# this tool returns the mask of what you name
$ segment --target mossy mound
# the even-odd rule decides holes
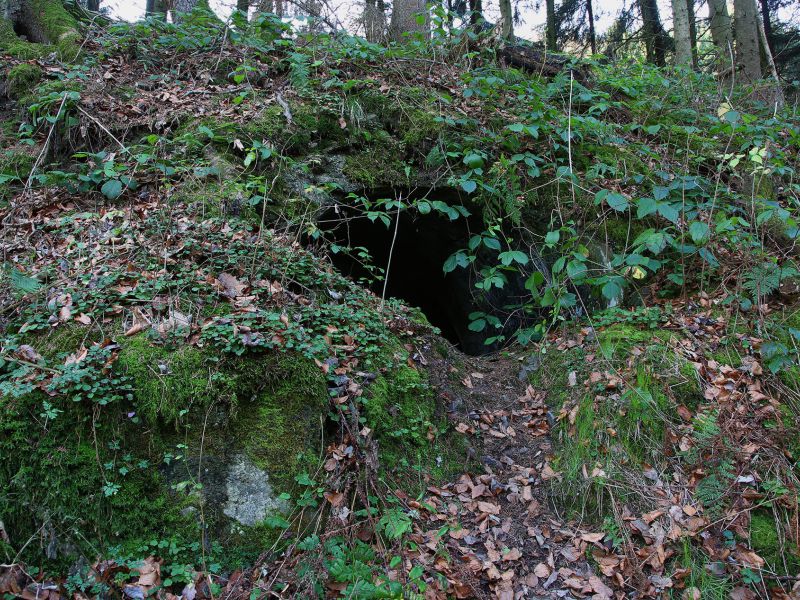
[[[52,398],[38,390],[28,391],[3,404],[0,425],[4,459],[0,477],[4,492],[0,497],[0,514],[11,542],[7,554],[17,552],[32,535],[39,543],[27,546],[22,556],[35,564],[43,555],[55,565],[67,566],[80,555],[117,545],[131,550],[149,538],[172,535],[186,545],[199,538],[202,527],[208,529],[218,542],[241,541],[246,528],[235,522],[244,513],[229,506],[246,468],[245,478],[260,477],[274,487],[274,498],[262,497],[262,506],[247,507],[264,519],[264,506],[281,507],[276,494],[289,489],[296,473],[309,468],[306,455],[316,455],[328,392],[323,374],[310,359],[275,352],[238,358],[220,357],[218,352],[187,346],[169,348],[155,345],[142,334],[122,339],[111,373],[101,366],[110,354],[95,362],[91,353],[62,379],[58,387],[63,393]],[[77,348],[102,338],[99,332],[72,325],[50,333],[33,346],[44,357],[60,363]],[[93,399],[96,410],[86,410]],[[241,476],[231,475],[234,466]]]
[[[637,506],[644,499],[636,494],[635,480],[646,486],[642,472],[654,467],[656,473],[664,473],[668,466],[666,458],[675,452],[670,431],[681,423],[680,411],[695,408],[702,399],[698,377],[693,366],[671,346],[675,333],[637,323],[615,322],[602,327],[581,331],[574,328],[565,333],[564,339],[577,339],[581,342],[562,349],[545,345],[546,352],[538,354],[539,366],[530,376],[534,387],[551,390],[549,403],[558,420],[554,435],[557,446],[553,465],[561,474],[553,483],[552,492],[562,505],[600,521],[613,515],[609,492],[613,491],[615,502]],[[615,310],[612,314],[633,314]]]
[[[43,74],[41,68],[36,65],[28,63],[22,63],[10,69],[7,76],[7,87],[9,95],[13,98],[19,98],[25,93],[30,91],[40,80]]]

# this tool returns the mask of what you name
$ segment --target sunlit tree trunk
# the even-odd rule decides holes
[[[386,24],[385,5],[383,0],[365,0],[364,17],[365,37],[369,42],[379,42],[383,40],[385,31]]]
[[[499,0],[501,19],[501,34],[504,39],[513,39],[513,14],[511,0]]]
[[[744,80],[750,82],[757,80],[762,77],[761,64],[761,56],[759,42],[759,36],[758,14],[756,10],[755,0],[734,0],[735,57],[737,66],[741,71]]]
[[[719,66],[722,73],[725,74],[730,73],[732,66],[733,49],[732,26],[731,20],[727,6],[727,0],[708,0],[710,21],[710,29],[712,40],[717,49]]]
[[[556,16],[555,11],[555,4],[554,0],[546,0],[546,46],[549,51],[555,52],[557,48]]]
[[[425,0],[395,0],[393,7],[390,26],[390,30],[392,38],[398,41],[402,40],[405,33],[420,33],[427,36],[429,29],[429,25]],[[422,14],[422,19],[417,17]]]
[[[691,65],[693,61],[688,5],[687,0],[672,0],[673,20],[675,47],[675,64],[683,66]]]

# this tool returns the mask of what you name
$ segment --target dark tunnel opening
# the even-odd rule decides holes
[[[356,281],[364,281],[373,292],[380,296],[384,286],[383,280],[374,276],[359,257],[357,248],[367,249],[372,265],[388,271],[385,297],[399,299],[421,310],[431,324],[440,329],[442,335],[466,354],[479,355],[495,350],[496,346],[485,345],[485,340],[496,332],[476,332],[469,329],[471,312],[487,310],[475,287],[471,270],[459,268],[445,275],[443,268],[445,261],[456,251],[466,248],[471,234],[482,231],[483,225],[479,217],[460,218],[453,220],[434,212],[422,215],[415,211],[401,211],[398,224],[394,213],[388,227],[379,219],[372,221],[361,211],[343,201],[324,213],[317,222],[328,240],[339,246],[349,248],[348,252],[332,253],[331,257],[335,267],[342,273]],[[462,204],[459,193],[450,187],[419,194],[429,200],[441,200],[451,205]],[[398,190],[370,190],[363,195],[373,199],[394,198]],[[408,200],[408,192],[402,196]]]

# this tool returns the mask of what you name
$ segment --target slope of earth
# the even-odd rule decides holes
[[[44,48],[4,56],[0,168],[3,265],[0,293],[0,592],[29,599],[121,595],[133,598],[387,597],[616,598],[795,598],[798,594],[798,339],[796,250],[800,132],[794,112],[758,104],[759,89],[740,89],[724,100],[712,78],[693,72],[666,73],[640,64],[586,65],[545,78],[496,63],[490,37],[474,43],[455,37],[386,48],[347,36],[298,36],[269,16],[229,29],[201,9],[178,25],[154,21],[87,29],[82,62],[66,65]],[[460,349],[497,351],[470,357],[437,335],[425,316],[401,301],[439,294]],[[428,235],[417,255],[392,254],[402,223]],[[331,220],[350,234],[366,221],[380,231],[352,240],[331,227]],[[352,265],[350,279],[332,265]]]

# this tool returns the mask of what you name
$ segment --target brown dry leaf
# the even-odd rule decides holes
[[[124,335],[128,337],[132,336],[150,327],[150,321],[139,308],[135,307],[130,310],[133,316],[133,324],[129,329],[125,331]]]
[[[478,503],[478,510],[485,513],[496,515],[500,513],[500,506],[490,502],[480,501]]]
[[[37,363],[42,360],[42,356],[31,346],[27,344],[21,344],[14,353],[21,359],[33,363]]]
[[[344,502],[345,496],[342,492],[325,492],[324,495],[325,499],[334,507],[338,507]]]
[[[89,316],[84,313],[82,313],[77,317],[74,320],[84,325],[87,325],[91,324],[92,320],[90,316]]]
[[[160,564],[153,556],[149,556],[138,568],[139,578],[135,585],[143,587],[146,591],[156,586],[160,585],[161,581],[160,576]]]
[[[548,577],[553,570],[545,563],[538,563],[534,569],[534,574],[538,577],[544,579]]]
[[[589,576],[589,584],[596,595],[592,598],[596,600],[608,600],[613,598],[613,590],[607,585],[604,582],[599,576]]]
[[[606,534],[602,532],[596,533],[587,533],[581,534],[581,540],[591,543],[598,543],[604,538]]]
[[[222,273],[217,278],[220,284],[223,286],[225,295],[231,298],[236,298],[243,295],[244,291],[247,287],[247,284],[241,282],[235,277],[227,273]]]
[[[517,548],[513,548],[503,555],[502,560],[505,561],[514,561],[519,560],[522,556],[521,551]]]

